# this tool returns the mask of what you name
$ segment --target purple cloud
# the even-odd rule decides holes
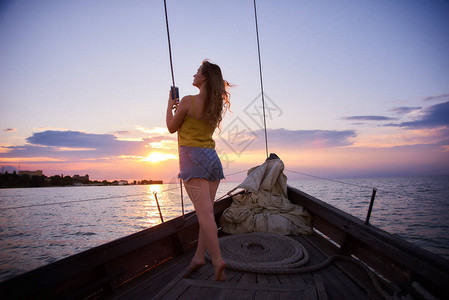
[[[449,101],[449,94],[441,94],[443,95],[434,96],[430,96],[423,99],[425,101]]]
[[[353,144],[353,142],[349,140],[357,136],[355,131],[351,130],[338,131],[336,130],[295,130],[295,131],[283,129],[275,129],[269,130],[268,134],[270,143],[276,144],[280,146],[289,145],[296,147],[315,147],[328,148],[346,146]],[[262,137],[262,130],[259,130],[258,134]]]
[[[289,130],[281,128],[282,129],[268,129],[267,131],[269,147],[270,146],[274,148],[278,147],[287,148],[327,148],[347,146],[354,143],[349,139],[356,137],[356,132],[352,130],[341,131],[321,130]],[[217,139],[220,143],[220,140],[225,140],[218,147],[223,149],[224,152],[228,149],[232,151],[242,150],[238,152],[246,151],[246,145],[248,145],[248,149],[265,149],[264,131],[260,129],[250,132],[246,131],[224,132],[220,134],[221,139]]]
[[[397,118],[393,118],[384,116],[376,116],[370,115],[372,116],[367,115],[369,116],[352,116],[341,118],[345,120],[358,121],[384,121],[397,120]]]
[[[444,126],[449,126],[449,101],[447,102],[441,103],[433,105],[423,110],[423,114],[420,119],[414,121],[404,122],[397,124],[388,124],[384,126],[394,126],[408,128],[413,129],[428,128],[432,128]]]
[[[395,107],[389,110],[395,113],[400,115],[404,115],[412,112],[417,111],[422,109],[422,107]]]
[[[29,144],[17,146],[2,147],[8,151],[1,155],[5,157],[47,157],[76,159],[97,158],[107,156],[132,155],[140,155],[148,151],[147,145],[152,139],[150,138],[139,141],[124,141],[118,140],[113,134],[95,134],[76,131],[61,131],[47,130],[47,131],[36,133],[26,139]]]
[[[35,133],[30,137],[27,138],[26,141],[33,145],[52,146],[62,147],[79,148],[84,148],[99,149],[119,144],[120,143],[114,135],[110,134],[92,134],[76,131],[56,131],[48,130],[43,132]]]

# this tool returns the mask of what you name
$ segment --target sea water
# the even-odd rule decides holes
[[[88,249],[156,225],[161,222],[155,198],[159,201],[164,222],[182,214],[181,198],[178,184],[164,184],[162,185],[130,186],[94,186],[6,189],[0,190],[0,281]],[[379,178],[349,179],[332,181],[313,179],[289,180],[288,184],[361,219],[365,220],[373,188],[378,188],[370,223],[426,249],[449,259],[449,219],[446,215],[449,211],[449,176],[435,176],[433,177]],[[239,184],[238,183],[224,182],[220,186],[217,194],[218,198]],[[193,211],[193,207],[184,190],[184,206],[185,212]]]

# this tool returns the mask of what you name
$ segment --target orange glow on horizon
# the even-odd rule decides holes
[[[384,131],[384,133],[375,132],[358,137],[356,142],[348,147],[355,148],[385,148],[399,146],[403,146],[419,144],[431,144],[439,142],[444,134],[445,127],[438,127],[440,128],[426,129],[417,129],[405,131],[400,131],[397,129],[389,129]]]
[[[37,162],[64,162],[67,160],[57,158],[45,157],[2,157],[4,158],[0,158],[0,163],[18,163]]]
[[[153,149],[176,149],[177,144],[173,141],[165,140],[163,140],[159,142],[155,142],[149,143],[149,146]]]
[[[167,160],[178,159],[176,158],[178,157],[173,154],[156,152],[152,152],[146,157],[142,158],[142,161],[154,163],[162,162]]]

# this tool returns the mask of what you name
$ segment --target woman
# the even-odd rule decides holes
[[[208,249],[214,269],[216,281],[225,281],[224,269],[226,265],[222,258],[220,251],[216,225],[213,210],[213,205],[219,182],[224,177],[221,163],[215,150],[215,143],[211,136],[216,128],[220,126],[224,113],[229,109],[230,105],[229,99],[230,95],[226,90],[230,85],[223,79],[220,67],[205,60],[194,75],[193,85],[199,89],[199,94],[182,97],[173,115],[173,109],[176,105],[176,99],[172,99],[171,92],[169,97],[166,116],[166,123],[170,134],[178,131],[179,143],[180,172],[178,177],[183,180],[187,192],[194,205],[200,226],[198,244],[195,254],[188,268],[188,272],[194,272],[205,264],[205,254]]]

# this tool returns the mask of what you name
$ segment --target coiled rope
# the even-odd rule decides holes
[[[305,247],[299,242],[290,237],[267,233],[247,233],[243,234],[231,235],[219,238],[221,254],[226,263],[228,269],[239,271],[269,274],[292,274],[316,272],[326,267],[333,262],[337,260],[343,260],[357,265],[362,268],[369,277],[374,287],[384,298],[389,299],[393,298],[381,286],[376,276],[369,269],[365,264],[354,258],[341,255],[334,255],[330,256],[320,263],[312,266],[304,266],[309,260],[309,254]],[[206,253],[206,259],[210,262],[210,256]]]
[[[293,239],[283,236],[265,233],[249,233],[245,234],[231,235],[219,238],[220,247],[223,258],[226,262],[227,268],[240,271],[260,273],[279,273],[284,274],[293,268],[297,268],[306,264],[309,260],[309,255],[306,249],[299,243]]]

